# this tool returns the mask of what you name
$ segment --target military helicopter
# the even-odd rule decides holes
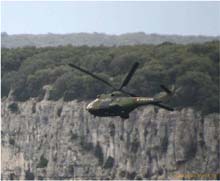
[[[151,105],[158,106],[165,109],[169,111],[173,111],[174,109],[167,105],[163,104],[163,102],[169,99],[174,93],[174,87],[172,91],[167,88],[163,85],[159,86],[165,91],[153,97],[139,97],[135,95],[124,90],[122,89],[126,86],[127,86],[132,77],[136,70],[139,64],[138,62],[135,62],[119,88],[116,87],[111,84],[107,81],[103,79],[83,68],[77,66],[71,63],[68,64],[69,66],[89,75],[94,78],[100,81],[106,85],[112,88],[114,91],[108,94],[104,94],[98,95],[96,99],[89,103],[86,108],[88,112],[95,116],[104,117],[108,117],[119,116],[123,119],[128,119],[129,117],[129,113],[138,107],[146,105]]]

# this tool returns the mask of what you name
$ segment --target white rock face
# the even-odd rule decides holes
[[[132,112],[129,119],[124,121],[117,117],[111,118],[96,118],[91,115],[85,110],[86,102],[79,102],[75,101],[69,102],[43,100],[40,103],[33,99],[25,102],[12,102],[8,99],[2,100],[2,146],[1,155],[2,179],[90,179],[179,179],[184,177],[188,179],[193,178],[210,178],[217,179],[217,173],[220,173],[220,119],[219,114],[211,114],[205,117],[191,109],[184,109],[180,111],[169,112],[161,109],[155,111],[153,107],[143,107]]]

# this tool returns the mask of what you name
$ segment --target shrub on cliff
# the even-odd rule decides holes
[[[11,103],[8,107],[12,113],[17,113],[19,111],[19,107],[18,107],[17,103]]]
[[[39,163],[37,164],[37,168],[42,168],[47,167],[48,161],[45,157],[44,159],[44,155],[41,155]]]

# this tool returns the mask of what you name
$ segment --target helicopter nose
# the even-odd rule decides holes
[[[86,110],[90,111],[92,108],[92,103],[91,103],[87,105]]]
[[[94,114],[94,110],[92,106],[92,105],[89,104],[86,108],[86,109],[89,113]]]
[[[86,109],[88,111],[91,109],[87,106]]]

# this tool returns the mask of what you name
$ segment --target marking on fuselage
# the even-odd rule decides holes
[[[151,98],[136,98],[136,101],[153,101],[155,99]]]

